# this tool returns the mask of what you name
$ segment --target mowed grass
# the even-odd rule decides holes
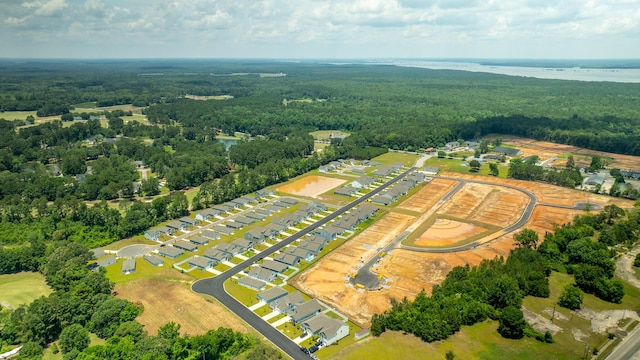
[[[43,355],[42,360],[59,360],[63,359],[63,355],[61,351],[56,354],[53,353],[52,348],[52,344],[56,344],[59,348],[59,340],[49,345],[45,350]],[[102,345],[106,343],[106,341],[98,337],[93,333],[89,333],[90,344],[88,345],[91,346]]]
[[[447,171],[461,173],[472,173],[469,166],[463,166],[461,165],[464,161],[457,159],[453,159],[433,157],[425,161],[424,166],[435,166],[440,167],[440,171]],[[498,177],[502,178],[506,178],[508,173],[508,166],[500,164],[498,164],[499,173]],[[490,170],[488,163],[483,163],[480,168],[480,170],[475,174],[484,175],[489,175]]]
[[[3,112],[0,112],[0,118],[5,118],[3,119],[11,121],[14,120],[26,120],[26,118],[30,115],[34,117],[35,118],[37,118],[36,111],[7,111]]]
[[[374,158],[370,161],[376,161],[384,165],[390,165],[398,163],[402,163],[407,166],[410,167],[414,165],[416,161],[420,156],[415,154],[396,152],[389,152]]]
[[[18,274],[0,275],[0,303],[8,305],[14,308],[18,307],[22,304],[29,304],[34,300],[43,296],[49,295],[52,291],[46,283],[43,275],[39,273],[29,272],[23,272]]]
[[[321,140],[328,140],[330,135],[334,133],[341,133],[347,136],[350,134],[339,130],[321,130],[308,133],[314,137],[314,139]]]

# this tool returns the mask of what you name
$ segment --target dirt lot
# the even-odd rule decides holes
[[[181,325],[181,332],[193,335],[201,334],[211,329],[215,329],[222,326],[249,333],[252,329],[221,305],[215,299],[194,293],[190,289],[190,285],[193,279],[174,270],[168,269],[151,278],[131,281],[123,285],[118,283],[115,288],[118,297],[126,299],[135,303],[141,303],[144,307],[144,311],[137,319],[151,335],[155,335],[159,327],[171,321]]]
[[[407,199],[397,206],[399,208],[422,213],[433,207],[453,186],[458,182],[451,180],[439,179],[435,179],[427,184],[413,196]]]
[[[486,229],[470,223],[460,222],[453,220],[438,218],[415,242],[415,245],[420,246],[448,246],[480,233],[488,229]]]
[[[530,139],[517,137],[508,136],[503,138],[504,144],[514,145],[523,152],[523,156],[538,155],[543,161],[552,157],[557,157],[562,154],[573,153],[599,155],[604,158],[612,158],[613,160],[609,165],[624,169],[635,170],[640,170],[640,164],[638,157],[597,151],[568,145],[557,144],[543,141],[538,141]],[[590,159],[578,159],[582,157],[574,155],[577,166],[590,166]],[[566,159],[561,159],[553,163],[556,166],[564,166]]]
[[[295,195],[317,198],[319,195],[347,182],[346,180],[313,175],[310,175],[297,180],[294,182],[277,188],[278,191]]]
[[[303,273],[292,280],[292,284],[311,296],[319,299],[337,308],[355,322],[361,324],[365,324],[369,321],[372,314],[380,312],[387,308],[389,299],[388,294],[381,292],[368,293],[364,296],[351,287],[346,286],[346,282],[343,278],[353,273],[362,259],[367,259],[376,254],[376,249],[386,245],[411,224],[415,217],[408,215],[391,212],[385,215],[381,219],[334,251]]]
[[[370,228],[316,264],[311,271],[307,271],[296,278],[295,285],[311,295],[336,307],[361,326],[367,326],[372,315],[388,309],[390,299],[412,298],[422,289],[429,292],[434,284],[439,284],[453,267],[466,264],[477,265],[484,259],[492,259],[498,256],[507,256],[514,244],[513,233],[506,234],[500,231],[487,237],[489,242],[469,251],[442,254],[417,252],[400,249],[395,249],[382,259],[375,271],[392,280],[388,289],[372,292],[360,293],[347,285],[343,277],[349,275],[363,255],[365,260],[374,250],[366,251],[364,244],[382,244],[384,238],[391,240],[417,218],[391,212]],[[516,222],[529,200],[527,196],[518,191],[498,186],[469,183],[462,187],[437,213],[463,220],[475,221],[503,227]],[[537,196],[539,203],[572,206],[577,202],[588,202],[603,206],[614,203],[622,207],[632,207],[634,202],[621,199],[538,183],[491,177],[443,173],[443,176],[480,180],[512,185],[531,191]],[[537,205],[529,222],[524,226],[539,232],[541,240],[546,231],[552,231],[554,224],[562,224],[570,221],[583,211]],[[424,212],[432,207],[456,182],[436,179],[399,206],[408,210]]]

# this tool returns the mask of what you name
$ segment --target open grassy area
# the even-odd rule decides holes
[[[165,265],[158,267],[154,266],[142,258],[136,259],[136,269],[133,273],[127,274],[122,273],[121,269],[124,259],[117,260],[116,263],[106,267],[106,274],[109,279],[117,284],[123,284],[133,280],[144,279],[151,277],[171,267],[173,263],[170,259],[162,257],[165,261]]]
[[[338,131],[340,130],[320,130],[318,131],[310,132],[309,134],[313,136],[315,140],[328,140],[330,135],[334,133],[340,133],[344,134],[348,136],[350,134],[349,133]]]
[[[5,118],[3,119],[11,121],[14,120],[26,120],[27,116],[31,115],[35,118],[37,118],[36,111],[6,111],[4,112],[0,112],[0,118]]]
[[[348,336],[329,346],[323,348],[318,351],[317,356],[321,359],[335,359],[333,358],[341,359],[341,357],[335,355],[355,344],[356,342],[354,335],[362,329],[353,323],[354,322],[348,321],[347,323],[349,327],[349,334]],[[385,357],[375,356],[368,358],[370,359],[382,359]],[[391,358],[398,359],[398,357],[389,357]]]
[[[256,296],[258,292],[256,290],[250,289],[244,286],[239,285],[236,279],[231,278],[225,282],[224,286],[226,291],[237,300],[247,307],[258,303],[259,301]]]
[[[45,360],[59,360],[63,359],[63,355],[61,351],[54,355],[52,348],[52,344],[55,344],[59,346],[59,341],[55,341],[57,342],[52,343],[49,347],[45,349],[42,359]],[[105,344],[106,340],[101,339],[94,334],[93,333],[89,333],[90,342],[89,346],[93,346]]]
[[[416,160],[420,157],[420,155],[398,152],[389,152],[374,158],[370,161],[376,161],[384,165],[391,165],[397,163],[402,163],[407,166],[410,167],[414,165]]]
[[[49,295],[52,291],[46,283],[43,275],[39,273],[29,272],[24,272],[16,274],[0,275],[0,304],[8,305],[15,309],[22,304],[28,304],[39,297]]]
[[[109,250],[118,250],[126,246],[142,244],[148,245],[152,245],[157,244],[152,241],[145,238],[144,235],[135,235],[137,236],[130,237],[110,244],[104,247],[104,249]]]
[[[314,143],[314,150],[316,151],[320,149],[324,149],[324,148],[329,146],[331,144],[323,143],[316,143],[318,142]]]
[[[447,171],[461,173],[470,173],[470,167],[461,165],[464,161],[457,159],[453,159],[433,157],[424,162],[424,166],[435,166],[440,167],[440,171]],[[498,164],[499,173],[498,177],[502,178],[506,178],[508,173],[508,165]],[[481,170],[475,174],[485,175],[489,175],[489,166],[487,163],[483,163],[480,169]]]

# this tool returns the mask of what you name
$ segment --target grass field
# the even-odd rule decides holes
[[[63,360],[63,355],[61,351],[56,354],[54,354],[52,350],[52,345],[54,344],[59,345],[59,340],[49,345],[45,350],[43,355],[42,360]],[[98,337],[93,333],[89,333],[90,342],[89,345],[90,346],[102,345],[106,343],[106,341]]]
[[[433,157],[424,162],[424,166],[435,166],[440,167],[441,171],[445,170],[448,171],[467,174],[470,173],[470,166],[462,166],[463,161],[458,159],[439,158]],[[508,173],[508,166],[500,164],[498,164],[499,173],[498,177],[502,178],[506,178]],[[480,171],[475,174],[485,175],[489,175],[489,165],[485,163],[480,167]]]
[[[22,273],[6,275],[0,275],[0,302],[3,306],[8,305],[15,309],[22,304],[29,304],[34,300],[42,296],[46,296],[52,292],[46,283],[44,278],[40,273],[22,272]]]
[[[370,161],[376,161],[384,165],[391,165],[397,163],[402,163],[407,166],[414,166],[415,162],[419,157],[419,155],[407,153],[395,152],[389,152],[374,158]]]
[[[338,130],[321,130],[317,131],[311,132],[309,134],[313,136],[315,140],[328,140],[330,135],[334,133],[341,133],[347,136],[350,134],[348,133],[342,132]]]
[[[4,112],[0,112],[0,118],[5,118],[3,119],[11,121],[14,120],[26,120],[27,116],[31,115],[35,118],[37,118],[36,111],[6,111]]]

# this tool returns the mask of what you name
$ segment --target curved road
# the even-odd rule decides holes
[[[224,282],[244,269],[265,257],[270,255],[289,244],[339,216],[370,198],[416,169],[413,167],[366,194],[339,209],[326,217],[307,227],[256,255],[221,274],[214,277],[200,280],[192,284],[192,290],[199,293],[213,296],[231,311],[258,331],[284,352],[294,359],[309,359],[309,355],[302,352],[299,346],[249,309],[227,293],[224,288]]]

